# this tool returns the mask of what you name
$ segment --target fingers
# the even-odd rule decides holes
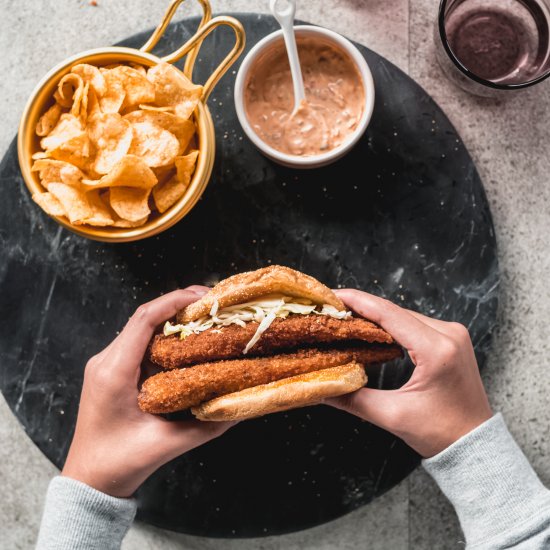
[[[397,390],[380,390],[368,388],[364,388],[354,392],[343,396],[326,399],[323,403],[347,412],[370,422],[390,432],[395,432],[399,422],[399,402]]]
[[[191,420],[187,421],[168,421],[164,423],[164,428],[163,441],[168,447],[168,451],[173,457],[178,456],[211,440],[218,437],[237,424],[239,421],[221,422],[207,422],[196,420]]]
[[[439,332],[444,333],[444,327],[447,323],[443,321],[429,317],[418,312],[411,310],[407,309],[406,311],[412,316],[435,330]]]
[[[360,315],[380,325],[386,330],[403,346],[410,352],[414,350],[417,353],[427,352],[433,347],[434,339],[438,336],[438,332],[411,314],[406,310],[386,300],[361,291],[351,289],[337,291],[338,297],[342,299],[344,303]]]
[[[210,290],[209,287],[198,285],[192,285],[182,290],[196,295],[189,298],[191,299],[184,304],[180,307],[184,307],[190,303],[197,300],[197,299],[205,294]],[[96,354],[95,358],[96,362],[99,362],[107,356],[109,352],[115,345],[117,343],[122,333],[115,339],[105,348],[97,354]],[[158,299],[161,300],[175,293],[170,293]],[[170,316],[164,319],[164,320],[168,319]],[[162,323],[161,320],[158,324]],[[178,290],[177,292],[183,292]]]
[[[185,290],[192,292],[198,295],[198,296],[202,296],[207,293],[210,289],[209,287],[200,285],[192,285],[190,286],[185,288]]]
[[[407,310],[414,317],[441,333],[452,338],[462,338],[468,330],[465,326],[459,323],[440,320],[428,317],[418,312]]]
[[[93,357],[93,358],[96,363],[100,363],[107,355],[112,348],[113,344],[114,344],[114,340],[109,343],[109,345],[102,350]]]
[[[133,371],[140,363],[152,337],[157,327],[168,319],[175,316],[180,309],[197,300],[199,296],[195,292],[185,289],[174,291],[140,306],[132,316],[120,334],[110,346],[109,356],[115,355],[114,360],[115,366],[123,370]]]

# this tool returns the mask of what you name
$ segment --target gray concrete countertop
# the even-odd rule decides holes
[[[483,376],[494,409],[503,412],[511,430],[544,482],[550,486],[550,411],[546,400],[550,389],[550,377],[546,376],[550,346],[546,324],[550,316],[550,291],[546,280],[550,269],[550,161],[548,146],[550,123],[550,80],[507,101],[476,99],[454,87],[443,76],[433,55],[432,32],[439,0],[302,0],[297,14],[298,18],[328,27],[370,47],[405,70],[435,98],[457,128],[477,163],[491,205],[497,234],[502,275],[499,327],[493,340],[493,351]],[[54,64],[78,51],[114,43],[130,34],[155,26],[169,1],[99,0],[96,8],[86,0],[0,0],[0,72],[2,83],[0,150],[3,154],[17,130],[18,120],[26,99],[39,78]],[[372,549],[447,549],[463,547],[463,539],[454,511],[425,472],[421,469],[374,503],[329,524],[286,536],[251,540],[224,541],[179,535],[136,523],[123,544],[124,550],[137,549],[340,549],[366,547]],[[1,549],[26,549],[34,546],[48,481],[57,471],[26,436],[4,402],[0,399],[0,484]],[[241,11],[268,11],[268,0],[212,0],[214,12]],[[197,13],[192,1],[180,8],[180,15]]]

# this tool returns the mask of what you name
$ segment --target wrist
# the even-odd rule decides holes
[[[75,464],[73,461],[68,459],[61,473],[61,477],[66,477],[83,483],[90,487],[107,495],[118,498],[130,498],[140,485],[142,481],[137,482],[136,477],[127,472],[123,475],[114,472],[92,467],[85,461],[79,461]]]
[[[474,415],[462,415],[447,417],[442,415],[434,421],[429,431],[421,434],[415,434],[403,438],[408,445],[410,446],[424,458],[429,458],[434,457],[483,424],[493,416],[492,410],[488,407],[480,410]]]

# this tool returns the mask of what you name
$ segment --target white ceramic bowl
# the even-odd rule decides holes
[[[249,71],[260,54],[276,42],[283,39],[282,31],[280,30],[266,36],[253,47],[244,59],[238,72],[235,85],[234,98],[237,115],[244,131],[257,148],[268,157],[283,165],[298,168],[316,168],[332,163],[343,156],[354,146],[364,133],[370,121],[374,107],[375,93],[373,78],[369,67],[363,56],[351,42],[337,33],[322,27],[305,25],[293,27],[297,37],[318,37],[339,47],[348,54],[355,64],[361,77],[365,94],[365,104],[361,119],[356,129],[341,145],[322,154],[309,156],[300,156],[283,153],[266,144],[256,133],[251,126],[247,117],[244,104],[244,89]]]

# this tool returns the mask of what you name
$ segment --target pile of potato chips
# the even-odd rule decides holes
[[[50,215],[64,216],[74,225],[88,224],[94,226],[137,227],[145,224],[153,210],[163,213],[184,195],[194,172],[198,154],[195,141],[195,126],[191,118],[202,92],[202,86],[195,85],[180,71],[170,64],[162,63],[148,69],[135,64],[98,67],[87,64],[76,65],[61,80],[54,95],[55,102],[41,117],[36,128],[42,151],[33,155],[33,171],[37,171],[46,192],[34,194],[32,199]]]

